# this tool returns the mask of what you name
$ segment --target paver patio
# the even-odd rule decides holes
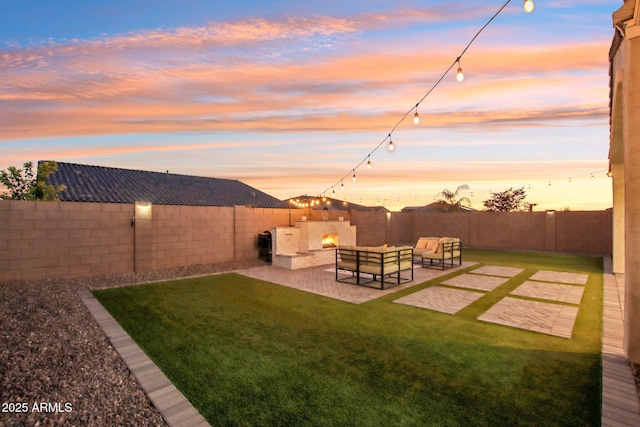
[[[477,319],[479,320],[556,336],[570,339],[579,307],[528,300],[519,298],[507,297],[497,303]],[[395,301],[401,303],[450,314],[454,314],[481,297],[482,293],[450,289],[451,292],[445,292],[443,287],[433,287],[420,291]],[[442,282],[441,285],[490,292],[525,270],[524,269],[494,266],[483,266],[470,272],[452,278]],[[528,280],[511,292],[511,295],[579,305],[584,291],[583,286]],[[552,281],[568,283],[586,283],[589,275],[583,274],[548,271],[540,271],[531,276]],[[501,277],[489,275],[489,273],[499,274]]]
[[[437,286],[432,286],[396,300],[394,302],[423,308],[450,314],[454,314],[475,301],[485,295],[483,292],[468,291]]]
[[[531,298],[542,299],[574,304],[580,304],[584,290],[583,286],[531,281],[526,281],[510,293],[514,295],[522,296]]]
[[[335,281],[335,270],[327,266],[313,267],[303,269],[293,270],[270,266],[266,266],[237,271],[242,275],[266,281],[350,303],[359,304],[408,288],[471,266],[476,263],[463,262],[461,266],[445,270],[422,268],[414,268],[414,280],[383,290]]]
[[[518,298],[505,297],[488,310],[482,315],[477,318],[479,320],[557,336],[570,339],[577,314],[578,314],[578,307],[534,301],[526,300]]]
[[[486,265],[479,268],[470,271],[470,273],[475,274],[480,274],[493,276],[506,277],[513,277],[519,274],[525,270],[521,268],[507,267]]]
[[[463,274],[442,282],[442,284],[461,288],[465,288],[486,291],[490,291],[507,282],[509,278],[496,277],[490,276],[466,274]]]
[[[587,274],[564,272],[550,271],[540,270],[530,277],[530,280],[570,284],[581,285],[586,285],[588,278]]]

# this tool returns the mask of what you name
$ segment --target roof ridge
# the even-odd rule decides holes
[[[153,171],[141,169],[132,169],[128,168],[107,166],[97,165],[92,165],[77,163],[56,161],[57,164],[63,164],[71,166],[76,166],[97,168],[104,169],[113,169],[123,171],[131,171],[149,173],[163,175],[171,175],[188,177],[210,179],[230,181],[236,181],[241,182],[239,179],[223,178],[205,176],[186,174],[182,174],[170,172],[169,171],[165,172]],[[50,160],[41,160],[37,163],[43,162],[52,161]]]

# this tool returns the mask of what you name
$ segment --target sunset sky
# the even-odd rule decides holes
[[[524,13],[521,0],[511,1],[477,38],[461,59],[465,81],[455,81],[456,65],[418,107],[421,123],[414,125],[412,110],[457,58],[478,31],[504,5],[504,1],[303,1],[123,0],[97,1],[84,0],[3,2],[0,18],[0,170],[29,161],[50,160],[241,180],[280,199],[303,194],[331,196],[366,205],[383,205],[393,210],[431,203],[438,192],[467,184],[471,190],[462,192],[478,210],[491,193],[524,186],[536,210],[554,209],[591,210],[611,207],[611,180],[606,176],[609,136],[608,85],[608,51],[613,35],[610,15],[623,4],[622,0],[536,0],[534,13]],[[386,150],[389,132],[409,112],[392,134],[395,151]],[[372,169],[365,167],[369,153]]]

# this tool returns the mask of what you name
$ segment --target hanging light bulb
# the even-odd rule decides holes
[[[372,165],[371,166],[370,156],[368,156],[367,167],[367,169],[371,169]]]
[[[354,168],[352,180],[354,182],[358,181],[357,180],[357,178],[355,173],[355,169]]]
[[[341,183],[341,190],[344,190],[344,184],[342,180]]]
[[[336,194],[335,191],[334,187],[332,187],[332,195],[334,198]]]
[[[459,58],[457,59],[458,67],[456,77],[456,78],[458,82],[462,82],[464,80],[464,76],[460,63]]]
[[[524,0],[524,10],[526,13],[530,13],[534,10],[535,6],[533,0]]]
[[[391,134],[389,134],[389,142],[388,147],[387,147],[390,152],[394,151],[395,147],[391,138]]]
[[[420,120],[419,115],[417,109],[419,104],[416,104],[415,108],[415,112],[413,120],[414,125],[415,124],[419,124]]]

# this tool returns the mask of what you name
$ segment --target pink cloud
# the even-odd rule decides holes
[[[367,130],[384,131],[418,100],[455,56],[453,49],[445,45],[425,58],[420,46],[394,51],[367,53],[366,40],[358,40],[366,47],[359,51],[323,50],[314,60],[298,63],[288,57],[274,58],[262,56],[253,48],[236,55],[216,55],[205,49],[260,43],[265,41],[309,39],[309,44],[320,43],[327,37],[350,35],[377,25],[400,25],[407,20],[430,22],[439,20],[451,12],[434,10],[410,10],[387,15],[370,15],[353,18],[290,18],[280,21],[252,20],[213,24],[203,27],[148,31],[105,39],[0,52],[4,60],[0,66],[0,107],[6,110],[1,139],[55,136],[98,135],[126,133],[224,130],[274,132],[346,132]],[[433,126],[487,123],[493,125],[602,116],[605,112],[597,87],[606,95],[604,85],[588,80],[606,66],[606,43],[586,43],[521,49],[498,47],[473,50],[463,58],[463,66],[470,77],[461,85],[444,84],[423,104]],[[550,97],[539,97],[558,86],[573,88],[559,103]],[[526,109],[520,107],[522,98],[539,98]]]

